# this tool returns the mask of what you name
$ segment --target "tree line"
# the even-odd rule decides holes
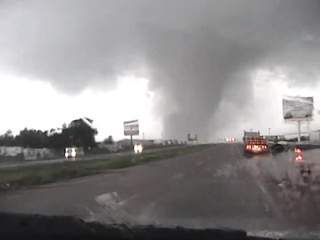
[[[86,123],[79,120],[75,120],[78,124],[71,124],[68,126],[64,125],[60,132],[55,132],[54,129],[49,131],[45,131],[33,129],[28,129],[26,128],[20,131],[18,135],[14,136],[11,130],[9,130],[4,134],[0,136],[0,146],[17,146],[35,148],[49,148],[60,149],[71,146],[82,147],[87,150],[96,146],[95,135],[97,134],[97,130],[87,125]]]

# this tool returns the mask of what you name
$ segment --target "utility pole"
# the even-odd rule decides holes
[[[311,133],[310,130],[310,121],[308,118],[307,123],[307,132],[309,139],[310,142]]]

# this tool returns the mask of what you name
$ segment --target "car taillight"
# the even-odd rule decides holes
[[[295,161],[299,161],[297,162],[301,161],[300,162],[304,160],[303,156],[303,152],[302,149],[298,148],[300,147],[295,147],[294,151],[295,153]]]
[[[298,161],[303,161],[303,157],[301,155],[297,155],[299,156],[296,156],[295,160]]]
[[[295,150],[295,153],[301,153],[302,152],[300,148],[295,148],[294,152]]]

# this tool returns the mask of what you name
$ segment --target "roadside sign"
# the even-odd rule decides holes
[[[124,124],[124,135],[126,136],[130,136],[139,135],[139,125],[138,120],[133,120],[131,121],[125,121]]]

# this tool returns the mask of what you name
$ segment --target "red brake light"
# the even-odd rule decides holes
[[[295,160],[298,161],[303,161],[303,153],[302,149],[298,148],[300,147],[295,147],[294,151],[295,153]]]
[[[301,153],[301,149],[297,148],[295,149],[295,153]]]

